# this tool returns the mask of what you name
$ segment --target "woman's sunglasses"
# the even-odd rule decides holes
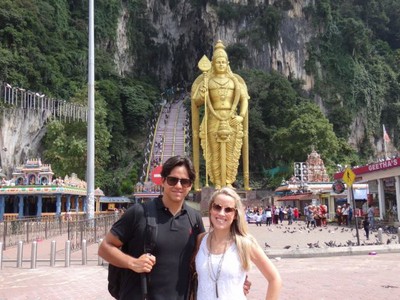
[[[175,177],[171,176],[167,176],[166,179],[167,184],[170,186],[175,186],[179,181],[183,188],[186,188],[191,186],[192,182],[190,179],[182,179]]]
[[[230,207],[222,207],[221,205],[214,203],[212,204],[212,208],[215,212],[219,213],[223,210],[225,214],[229,214],[235,212],[236,210],[236,208]]]

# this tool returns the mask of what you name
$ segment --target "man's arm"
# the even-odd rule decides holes
[[[153,266],[157,262],[155,256],[148,254],[142,254],[139,258],[135,258],[131,256],[126,254],[122,251],[120,249],[123,245],[119,238],[114,235],[110,232],[108,232],[105,238],[100,245],[98,252],[98,255],[107,261],[111,264],[121,268],[129,269],[137,273],[147,273],[151,271]]]

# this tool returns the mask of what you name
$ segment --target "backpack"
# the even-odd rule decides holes
[[[144,247],[144,253],[152,253],[156,245],[157,231],[157,217],[156,202],[154,200],[142,203],[143,207],[146,220],[145,236]],[[108,270],[108,290],[112,297],[119,299],[120,286],[121,284],[123,273],[123,269],[115,266],[109,263]],[[190,224],[194,233],[196,228],[196,237],[199,232],[199,225],[196,217],[193,210],[189,209],[187,211]],[[146,274],[141,274],[141,281],[142,287],[143,299],[147,299],[147,278]],[[122,246],[121,250],[125,253],[127,253],[129,248],[129,242]]]

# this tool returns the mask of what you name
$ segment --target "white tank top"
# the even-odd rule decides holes
[[[218,285],[218,299],[216,295],[216,285],[210,276],[210,269],[208,259],[209,252],[207,246],[207,239],[209,234],[207,233],[202,240],[195,262],[196,262],[196,268],[198,275],[198,283],[197,300],[242,300],[246,299],[243,290],[243,285],[245,280],[246,274],[242,267],[238,254],[236,244],[233,243],[226,251],[221,267],[221,270],[217,285]],[[214,272],[211,276],[215,279],[213,274],[217,274],[218,265],[223,254],[219,254],[217,255],[211,254],[211,264]]]

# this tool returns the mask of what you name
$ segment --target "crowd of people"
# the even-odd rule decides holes
[[[255,222],[257,226],[261,226],[263,223],[269,226],[272,224],[282,224],[285,219],[288,220],[289,225],[296,221],[300,218],[301,214],[299,210],[296,206],[291,206],[289,205],[285,207],[283,206],[268,206],[264,208],[260,206],[261,207],[247,207],[246,211],[247,219],[248,223]]]
[[[346,203],[342,206],[338,205],[336,209],[335,216],[336,220],[337,218],[338,225],[342,225],[342,224],[347,226],[352,223],[351,222],[353,218],[353,209],[349,203]]]
[[[264,208],[262,207],[247,207],[246,213],[247,217],[247,221],[250,223],[254,222],[257,226],[261,226],[263,224],[270,226],[273,224],[282,224],[284,220],[287,220],[289,226],[295,221],[299,220],[303,215],[303,219],[307,222],[307,227],[311,226],[315,227],[320,226],[327,226],[327,219],[328,211],[327,206],[323,204],[319,205],[308,205],[306,204],[302,213],[296,206],[287,205],[289,206],[268,206]]]
[[[306,228],[326,227],[328,222],[328,208],[325,204],[315,205],[306,203],[302,211],[301,211],[295,206],[284,206],[250,207],[246,208],[247,223],[254,223],[258,226],[262,226],[263,223],[267,226],[282,224],[287,220],[287,225],[291,225],[295,221],[302,219],[306,222]],[[375,225],[375,208],[373,205],[366,202],[365,205],[365,209],[355,209],[354,211],[350,203],[345,203],[336,207],[334,221],[336,221],[339,226],[350,226],[354,219],[354,215],[357,214],[361,217],[359,225],[361,227],[365,230],[366,237],[369,239],[369,234]]]

